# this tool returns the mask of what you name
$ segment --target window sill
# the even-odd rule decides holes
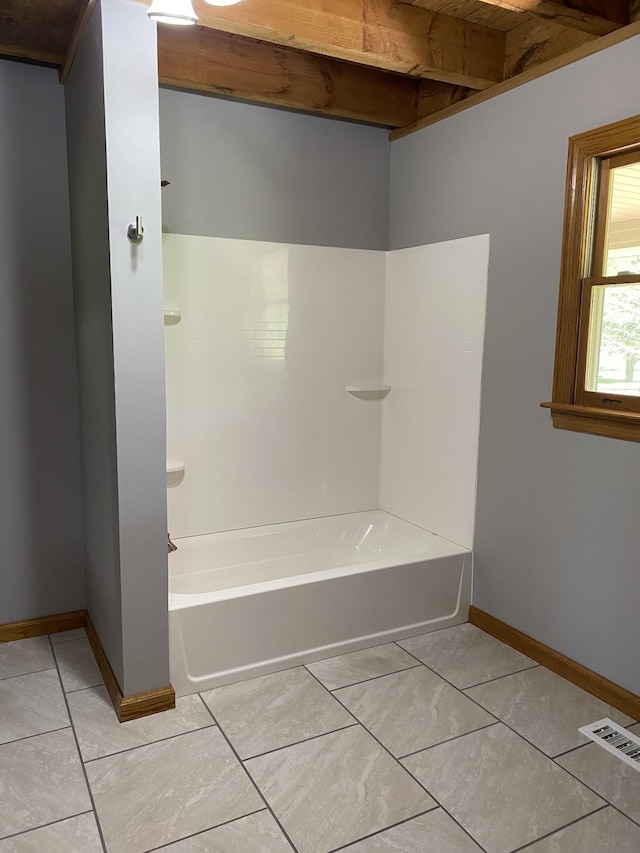
[[[540,406],[551,410],[552,423],[554,428],[637,442],[640,442],[640,413],[624,412],[565,403],[544,402]]]

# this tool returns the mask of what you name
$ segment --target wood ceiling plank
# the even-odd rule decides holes
[[[305,51],[413,76],[436,79],[477,89],[485,89],[501,80],[504,60],[505,36],[501,32],[391,0],[257,0],[228,7],[209,6],[200,0],[195,0],[194,5],[201,25],[220,31],[297,48]]]
[[[159,80],[161,84],[193,91],[209,92],[247,100],[358,120],[390,127],[401,127],[417,118],[417,80],[327,58],[199,27],[158,27]]]
[[[478,0],[398,0],[400,2],[448,15],[502,31],[507,32],[521,24],[531,16],[526,13],[504,9]]]
[[[576,48],[598,39],[598,36],[566,28],[554,23],[534,18],[507,33],[507,45],[505,59],[505,79],[511,78],[537,65],[561,56]]]
[[[78,15],[85,0],[0,0],[0,55],[30,60],[41,63],[59,65],[65,52]]]
[[[605,35],[630,23],[630,0],[480,0],[485,4],[503,9],[529,13],[566,27],[577,29],[595,35]]]

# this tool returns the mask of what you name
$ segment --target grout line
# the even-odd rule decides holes
[[[298,853],[297,849],[286,831],[257,784],[227,736],[223,728],[216,719],[210,708],[204,703],[207,710],[230,749],[242,768],[267,809],[295,853]]]
[[[152,848],[146,853],[154,853],[156,851],[165,849],[179,842],[196,838],[214,830],[237,822],[254,815],[261,814],[267,810],[266,808],[262,808],[241,816],[237,817],[200,831],[168,842],[159,846],[159,847]]]
[[[4,836],[0,836],[0,844],[5,841],[13,839],[41,829],[56,825],[77,817],[87,814],[93,814],[93,810],[87,810],[39,825],[19,832]]]
[[[533,665],[511,672],[480,682],[469,685],[463,688],[456,688],[463,692],[477,687],[482,686],[519,674],[530,671],[537,668],[545,668],[540,664],[533,664]]]
[[[358,844],[364,840],[367,840],[381,835],[389,830],[396,828],[434,811],[438,810],[439,806],[437,805],[413,816],[397,822],[389,826],[371,833],[349,842],[346,844],[332,849],[327,853],[338,853],[338,851],[347,850],[356,844]]]
[[[85,633],[75,637],[65,637],[60,639],[56,642],[51,641],[51,644],[54,648],[59,645],[66,642],[70,642],[76,640],[84,639],[88,639],[86,632]],[[59,636],[66,632],[56,632],[58,633],[46,635],[50,638],[53,636]],[[74,628],[69,630],[75,630]]]
[[[208,728],[215,728],[215,725],[210,724],[205,726],[199,726],[198,728],[180,732],[133,746],[118,750],[93,758],[82,759],[85,764],[93,763],[98,761],[118,755],[122,755],[130,752],[160,743],[193,734],[197,732],[202,731]],[[119,723],[119,725],[123,725],[127,723]]]
[[[0,747],[22,742],[38,737],[50,734],[72,728],[71,722],[70,722],[62,726],[42,732],[37,732],[37,733],[17,738],[3,742]]]
[[[483,853],[488,853],[481,846],[478,841],[474,838],[470,834],[429,790],[405,767],[400,762],[380,740],[370,731],[366,725],[359,721],[359,725],[369,734],[372,739],[376,741],[381,748],[391,757],[394,762],[418,784],[437,805],[441,807],[446,814],[456,823],[465,834],[474,841]],[[342,703],[338,697],[333,697],[348,711],[349,709]]]
[[[581,822],[606,809],[612,807],[607,803],[601,807],[566,824],[558,829],[553,830],[520,847],[514,849],[511,853],[518,853],[531,847],[541,841],[547,839],[564,830]]]
[[[23,673],[18,673],[13,675],[5,676],[0,677],[0,681],[9,680],[13,678],[20,678],[44,672],[52,671],[56,669],[55,665],[44,668]]]
[[[499,724],[501,720],[495,719],[494,721],[486,725],[480,726],[479,728],[471,730],[431,745],[397,757],[397,761],[401,762],[405,759],[434,748],[454,741],[473,733],[492,727]]]
[[[594,744],[594,741],[588,738],[586,742],[577,746],[556,754],[552,756],[552,760],[556,761],[558,759],[592,744]]]
[[[102,686],[106,686],[104,681],[95,684],[87,685],[82,686],[84,687],[75,688],[72,690],[66,690],[63,684],[63,690],[65,693],[65,695],[78,692],[89,689]]]
[[[332,694],[339,690],[342,690],[372,681],[387,677],[387,676],[401,673],[418,667],[419,663],[412,663],[411,665],[377,675],[337,687],[331,688],[324,684],[325,689],[329,690]]]
[[[293,742],[284,744],[281,746],[253,755],[247,756],[240,760],[244,761],[248,761],[286,749],[335,733],[358,726],[359,722],[354,719],[354,722],[336,729],[334,729]]]
[[[100,839],[104,853],[107,853],[107,848],[97,811],[93,794],[89,781],[84,761],[83,761],[78,738],[74,725],[66,693],[64,691],[61,674],[50,637],[48,637],[56,663],[56,668],[58,672],[58,676],[71,726],[72,732],[76,747],[77,753],[88,794],[90,800]]]

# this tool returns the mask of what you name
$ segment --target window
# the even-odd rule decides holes
[[[569,151],[553,394],[552,402],[541,404],[551,410],[553,425],[558,428],[636,441],[640,441],[640,115],[630,119],[573,137],[569,140]]]

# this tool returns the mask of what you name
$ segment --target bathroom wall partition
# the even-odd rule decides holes
[[[373,251],[167,234],[163,238],[166,326],[169,527],[175,538],[381,508],[467,548],[472,547],[477,457],[480,382],[489,242],[488,235],[389,253]],[[354,396],[346,386],[391,384],[391,393]]]

